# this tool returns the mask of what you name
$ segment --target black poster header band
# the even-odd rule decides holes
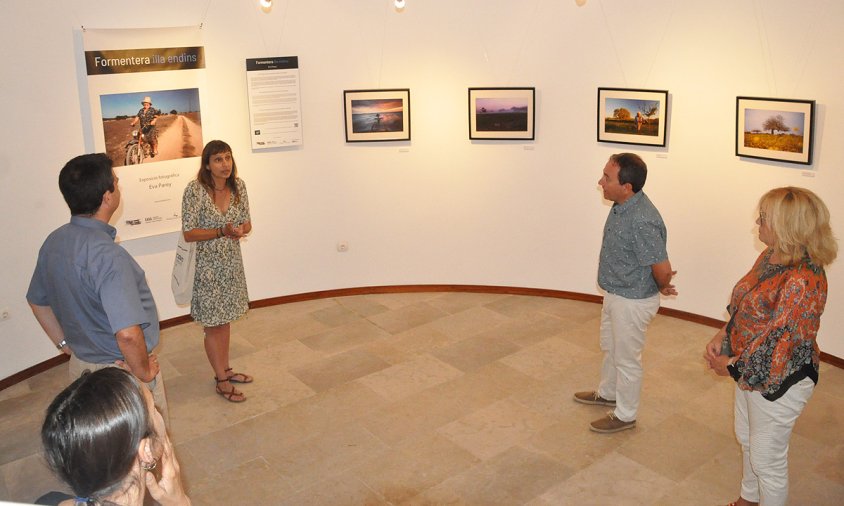
[[[298,56],[292,56],[290,57],[258,58],[250,59],[246,59],[246,70],[249,71],[272,70],[285,69],[294,69],[298,68]]]
[[[200,69],[205,68],[203,46],[196,47],[184,47],[108,50],[86,51],[85,56],[88,75],[101,75],[144,72]]]

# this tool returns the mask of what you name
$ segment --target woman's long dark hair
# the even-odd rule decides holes
[[[236,182],[237,174],[237,169],[235,160],[230,146],[225,142],[221,140],[212,140],[206,144],[203,150],[201,158],[201,164],[197,175],[197,179],[203,187],[205,187],[212,195],[215,188],[211,172],[208,168],[211,157],[216,154],[223,153],[232,153],[232,171],[225,184],[228,186],[234,197],[233,201],[235,204],[239,202],[239,195]]]
[[[91,373],[86,372],[57,396],[48,408],[41,432],[47,462],[54,472],[69,485],[77,496],[98,502],[119,490],[137,462],[138,449],[142,440],[155,434],[151,416],[140,386],[128,372],[119,368],[109,367]]]

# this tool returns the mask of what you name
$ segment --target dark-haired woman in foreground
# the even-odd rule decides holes
[[[123,369],[112,367],[84,374],[58,395],[48,407],[41,433],[47,462],[53,471],[70,486],[76,496],[58,503],[62,506],[85,505],[143,505],[146,492],[162,506],[182,506],[191,504],[182,487],[179,468],[160,413],[155,409],[150,391],[136,381],[132,375]],[[153,474],[155,468],[162,470],[160,479]],[[41,499],[38,504],[52,504]]]
[[[229,364],[230,323],[246,314],[249,300],[239,240],[252,230],[246,185],[237,175],[237,168],[229,144],[214,139],[204,146],[197,178],[189,183],[185,189],[182,204],[182,228],[186,242],[196,242],[196,266],[190,316],[204,327],[206,355],[215,374],[216,392],[231,402],[242,402],[246,400],[245,395],[234,387],[233,383],[251,383],[254,378],[244,373],[234,372]]]
[[[710,368],[720,375],[730,375],[737,383],[735,394],[735,432],[743,452],[743,473],[740,498],[730,506],[781,506],[786,504],[788,493],[788,448],[793,427],[809,399],[818,380],[819,350],[816,339],[827,296],[827,279],[823,268],[837,257],[837,244],[830,227],[828,207],[813,193],[803,188],[787,187],[770,190],[759,201],[759,239],[767,246],[749,272],[735,284],[728,308],[731,318],[707,345],[704,356]]]

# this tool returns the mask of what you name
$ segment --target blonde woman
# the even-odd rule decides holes
[[[819,352],[816,337],[827,297],[827,279],[823,268],[837,257],[837,244],[830,227],[828,209],[818,196],[804,188],[787,187],[770,190],[759,201],[759,239],[767,246],[748,273],[735,284],[728,309],[731,319],[706,346],[704,358],[717,374],[732,377],[737,383],[735,394],[735,432],[743,452],[743,473],[740,498],[730,505],[747,506],[751,505],[778,506],[786,504],[788,493],[788,446],[793,427],[809,399],[818,380]]]

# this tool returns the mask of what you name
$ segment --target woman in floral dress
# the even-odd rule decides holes
[[[203,149],[198,177],[189,183],[185,189],[182,204],[182,228],[186,242],[196,242],[196,267],[191,305],[191,316],[204,327],[205,335],[204,343],[207,356],[215,375],[217,393],[232,402],[244,402],[246,396],[234,387],[233,383],[251,383],[254,379],[247,374],[233,372],[229,363],[230,323],[246,314],[249,301],[239,240],[252,230],[247,192],[244,182],[237,177],[237,170],[230,146],[221,140],[212,140]]]
[[[827,279],[824,269],[837,256],[837,243],[830,228],[828,208],[815,194],[803,188],[787,187],[771,190],[759,200],[759,240],[767,246],[748,273],[735,284],[728,309],[731,319],[706,346],[705,359],[717,374],[732,377],[736,382],[734,410],[735,416],[735,432],[743,452],[743,472],[740,497],[730,506],[782,506],[786,504],[788,493],[788,448],[792,429],[809,399],[818,380],[819,352],[816,337],[827,297]]]

